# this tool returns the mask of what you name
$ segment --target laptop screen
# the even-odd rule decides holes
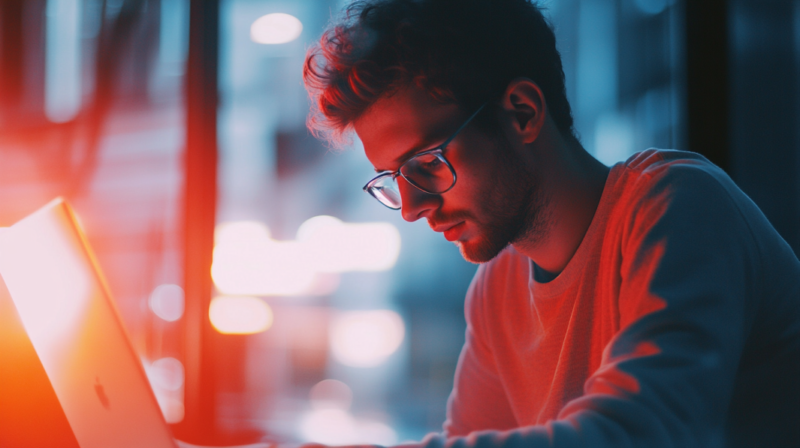
[[[0,271],[26,333],[44,369],[77,441],[81,447],[175,447],[139,360],[131,345],[107,288],[71,210],[62,200],[55,200],[40,210],[0,233]]]

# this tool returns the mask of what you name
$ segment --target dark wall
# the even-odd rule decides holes
[[[800,119],[797,34],[798,2],[774,0],[737,0],[730,3],[729,19],[730,47],[730,173],[739,186],[756,202],[775,227],[793,248],[796,253],[800,253],[800,143],[798,132]]]

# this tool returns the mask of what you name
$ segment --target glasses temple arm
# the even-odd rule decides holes
[[[477,116],[488,104],[490,102],[486,102],[477,109],[451,136],[451,137],[442,144],[441,147],[445,147]]]

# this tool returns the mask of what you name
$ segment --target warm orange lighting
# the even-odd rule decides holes
[[[250,334],[262,332],[268,330],[273,322],[273,313],[267,303],[260,299],[253,297],[230,297],[222,296],[212,299],[209,310],[209,317],[212,324],[217,331],[224,334]]]
[[[345,365],[356,367],[373,367],[382,363],[401,346],[404,336],[404,325],[401,317],[396,312],[389,310],[372,310],[370,311],[349,311],[339,313],[332,321],[330,333],[331,350],[336,360]]]
[[[184,310],[184,291],[180,286],[172,284],[163,284],[155,288],[151,294],[148,303],[150,310],[160,318],[166,321],[171,322],[176,321],[182,317]]]
[[[297,239],[302,243],[306,244],[317,269],[322,272],[369,271],[384,271],[394,266],[399,255],[401,244],[399,231],[392,224],[379,222],[371,223],[345,223],[331,216],[316,216],[303,223],[298,230]]]
[[[256,20],[251,26],[250,32],[251,40],[257,43],[266,44],[281,44],[290,42],[298,38],[302,32],[303,27],[301,22],[295,17],[291,15],[282,13],[271,13],[263,16]]]

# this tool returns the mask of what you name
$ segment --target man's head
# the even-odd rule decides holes
[[[468,261],[487,262],[508,244],[523,238],[536,238],[546,225],[547,195],[538,182],[539,172],[525,148],[535,142],[544,127],[566,140],[574,140],[571,112],[565,94],[563,71],[552,31],[537,6],[526,0],[384,0],[351,4],[343,19],[325,32],[319,46],[312,48],[306,61],[305,81],[314,101],[315,111],[308,122],[314,131],[335,140],[353,128],[364,143],[366,154],[377,170],[396,171],[411,155],[440,146],[482,105],[486,107],[441,151],[456,171],[457,181],[451,190],[441,194],[427,194],[414,187],[401,177],[397,178],[404,218],[411,221],[425,217],[434,230],[445,232],[447,238],[457,242]]]
[[[547,101],[549,113],[559,130],[566,136],[573,135],[573,121],[566,93],[561,58],[556,48],[554,33],[537,5],[530,0],[376,0],[354,2],[346,10],[342,18],[326,30],[317,46],[311,47],[306,60],[304,78],[313,100],[313,110],[309,123],[312,129],[329,138],[340,138],[366,110],[379,99],[413,84],[423,89],[437,102],[457,104],[463,112],[475,110],[487,101],[497,101],[513,78],[529,78],[539,86]],[[477,122],[486,126],[491,115]]]

